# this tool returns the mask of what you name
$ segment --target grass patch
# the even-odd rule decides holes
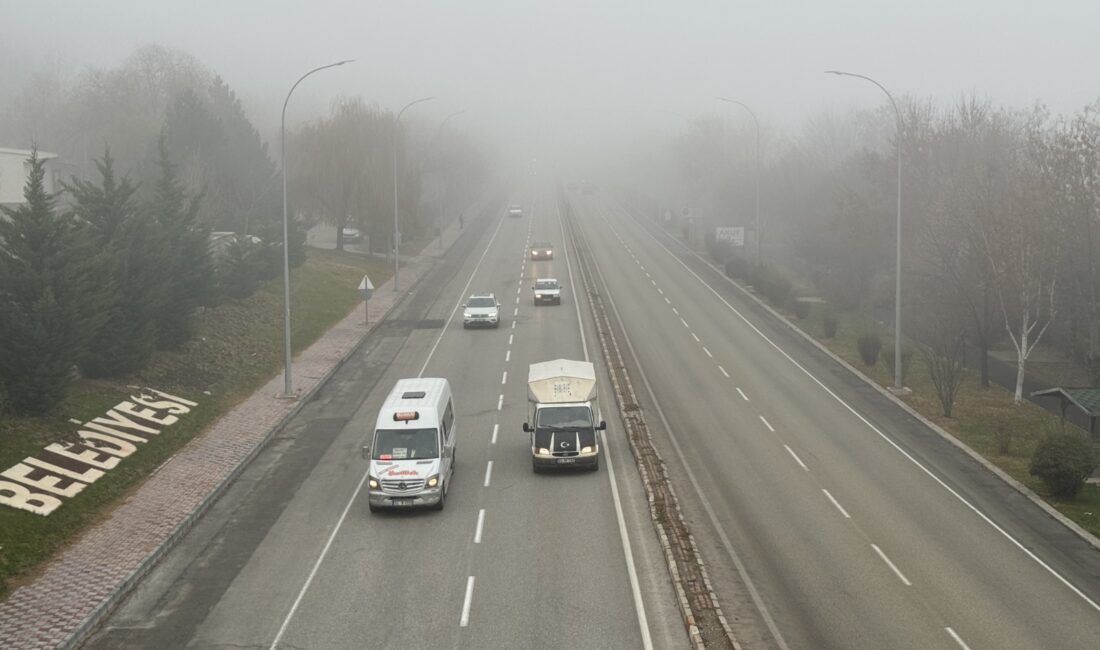
[[[960,388],[951,419],[944,417],[924,358],[918,351],[913,357],[904,383],[914,392],[901,398],[913,408],[979,454],[1038,494],[1063,514],[1091,533],[1100,536],[1100,487],[1086,485],[1075,499],[1067,501],[1052,498],[1043,483],[1028,473],[1031,456],[1048,427],[1059,426],[1061,418],[1029,402],[1015,405],[1012,392],[995,385],[983,390],[975,373],[968,372]],[[855,342],[862,333],[876,332],[882,337],[884,350],[895,345],[890,329],[860,313],[835,310],[830,312],[838,321],[836,337],[829,339],[824,336],[825,305],[814,304],[808,318],[798,323],[801,328],[833,352],[884,387],[893,385],[893,373],[881,354],[876,365],[869,367],[862,362]]]
[[[128,385],[150,386],[198,402],[199,406],[147,443],[100,479],[46,517],[0,506],[0,597],[4,597],[91,523],[105,516],[116,503],[197,434],[281,371],[283,361],[282,280],[278,277],[246,299],[203,311],[199,319],[197,335],[179,350],[158,353],[147,368],[138,375],[116,383],[86,380],[78,381],[54,415],[36,418],[8,418],[0,420],[0,469],[10,467],[49,444],[70,437],[77,427],[69,419],[85,421],[100,415],[132,393]],[[377,286],[393,275],[386,261],[351,253],[309,248],[304,265],[291,271],[292,349],[298,353],[362,303],[356,287],[365,272]]]

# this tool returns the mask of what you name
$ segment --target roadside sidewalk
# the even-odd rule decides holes
[[[392,278],[376,289],[370,303],[371,323],[365,327],[362,308],[355,309],[294,359],[293,370],[297,399],[280,398],[285,379],[282,372],[212,425],[157,470],[103,521],[85,531],[70,547],[53,559],[33,582],[17,589],[0,606],[0,648],[52,648],[77,646],[96,625],[185,533],[282,425],[301,408],[403,296],[407,295],[461,233],[454,223],[443,232],[443,246],[435,239],[417,257],[401,263],[402,292],[394,292]]]

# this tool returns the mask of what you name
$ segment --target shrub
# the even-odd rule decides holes
[[[1097,466],[1095,453],[1090,440],[1083,434],[1062,430],[1050,430],[1044,440],[1036,447],[1029,468],[1030,474],[1038,477],[1046,486],[1052,495],[1059,498],[1070,499],[1076,496],[1086,479]]]
[[[873,367],[876,363],[882,346],[880,336],[876,333],[870,333],[860,336],[857,340],[857,346],[859,354],[865,365]]]
[[[837,331],[838,324],[836,318],[831,314],[825,315],[823,320],[824,334],[826,338],[835,338]]]
[[[792,293],[792,284],[782,273],[775,269],[765,265],[757,265],[755,268],[754,287],[774,305],[779,306],[785,305]]]
[[[803,320],[808,317],[811,309],[810,303],[799,300],[795,297],[791,296],[788,301],[788,308],[799,320]]]
[[[913,348],[903,345],[902,351],[901,375],[903,380],[907,377],[913,355]],[[895,373],[895,347],[892,345],[886,348],[882,353],[883,357],[886,362],[891,373]]]
[[[725,272],[728,277],[735,279],[748,280],[751,274],[751,268],[749,263],[745,259],[735,256],[729,259],[725,265]]]

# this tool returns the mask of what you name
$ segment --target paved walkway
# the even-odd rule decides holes
[[[193,523],[291,415],[320,387],[368,332],[360,306],[294,359],[293,371],[298,401],[279,398],[285,381],[282,372],[178,452],[102,522],[87,531],[78,541],[49,563],[37,579],[13,592],[0,606],[0,647],[21,649],[69,647],[80,642]],[[392,278],[376,290],[370,302],[371,327],[375,326],[445,252],[435,240],[416,257],[401,265],[402,293],[394,292]],[[444,231],[444,242],[448,249],[459,233],[456,223]]]

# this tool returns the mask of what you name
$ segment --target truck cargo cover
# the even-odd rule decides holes
[[[596,381],[593,363],[563,359],[556,360],[537,363],[529,365],[528,392],[530,400],[545,404],[552,403],[585,402],[596,398]]]

